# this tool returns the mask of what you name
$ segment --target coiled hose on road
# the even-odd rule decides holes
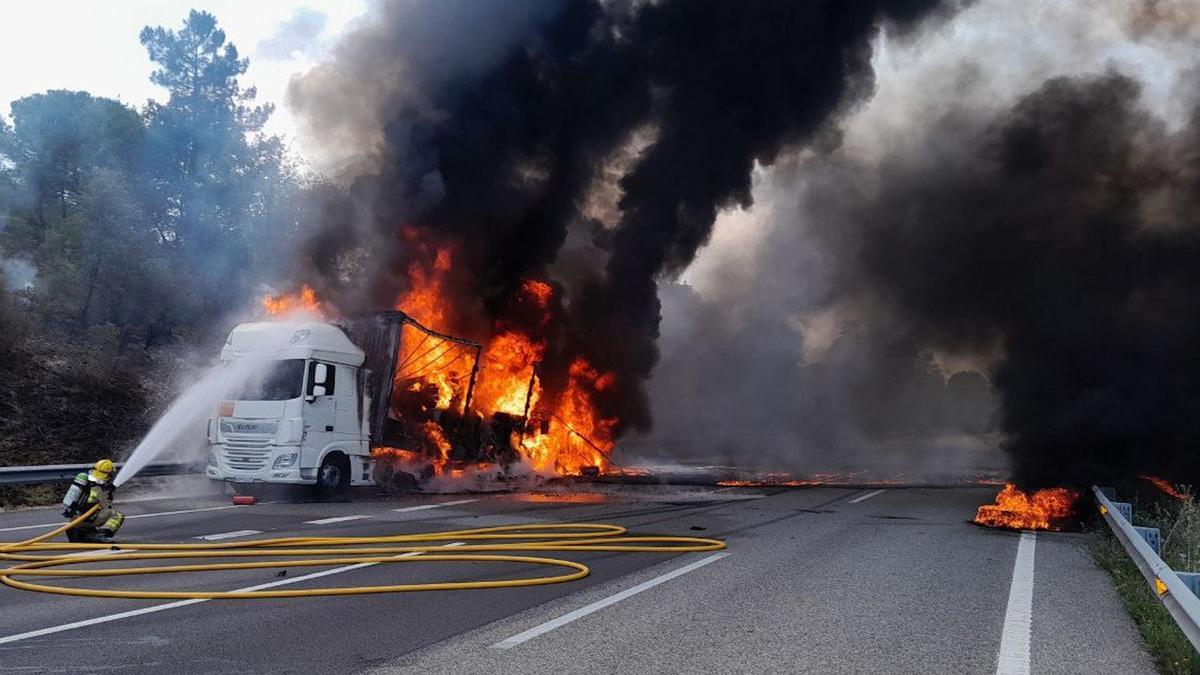
[[[50,539],[76,526],[94,513],[98,505],[63,526],[25,541],[0,545],[0,559],[19,562],[0,571],[0,583],[23,590],[74,596],[137,599],[249,599],[335,596],[441,590],[493,589],[544,585],[567,582],[586,577],[591,570],[582,563],[559,558],[517,555],[513,552],[637,552],[676,553],[724,550],[726,543],[714,539],[680,536],[628,536],[624,526],[590,523],[513,525],[472,529],[370,537],[292,537],[217,544],[176,544],[130,543],[113,544],[47,543]],[[431,561],[444,562],[488,562],[554,566],[572,570],[566,574],[526,578],[304,589],[219,592],[185,591],[146,591],[74,588],[21,581],[14,577],[103,577],[256,569]],[[106,551],[116,548],[121,551],[120,560],[183,560],[217,558],[274,558],[278,560],[86,569],[52,569],[113,560],[109,554],[79,555],[89,550]],[[477,542],[446,549],[447,543],[462,542]]]

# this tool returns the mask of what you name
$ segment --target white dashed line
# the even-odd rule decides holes
[[[0,637],[0,644],[6,644],[80,628],[106,623],[118,620],[206,602],[209,599],[188,599],[84,620],[8,636]],[[288,578],[235,590],[234,592],[253,592],[323,577],[372,566],[378,563],[361,563],[330,569],[296,577]],[[406,558],[418,556],[423,553],[419,551],[397,555],[396,558]],[[446,547],[462,546],[465,542],[454,542],[446,545]]]
[[[199,536],[193,538],[209,541],[221,540],[246,536],[258,534],[262,534],[262,531],[256,530],[239,530],[235,531]]]
[[[513,636],[491,646],[497,649],[510,649],[541,635],[635,595],[675,578],[728,556],[730,552],[719,552],[711,555],[620,592],[590,604]]]
[[[359,515],[354,515],[335,517],[326,518],[308,521],[304,521],[305,524],[321,525],[370,518],[370,515],[361,514]]]
[[[879,489],[874,491],[873,491],[857,497],[848,501],[848,503],[853,504],[859,503],[882,493],[887,489]]]
[[[1019,541],[1010,589],[996,671],[997,675],[1028,675],[1030,671],[1030,653],[1036,536],[1035,532],[1022,532]]]
[[[220,506],[181,510],[131,515],[126,516],[126,520],[184,514],[213,511],[240,508],[245,508],[239,505],[226,505]],[[0,532],[14,531],[32,529],[45,529],[58,527],[64,522],[54,523],[48,523],[4,528],[0,528]]]
[[[465,504],[480,501],[477,499],[463,499],[433,504],[429,504],[393,509],[394,512],[409,512],[425,510],[448,506],[452,506]]]

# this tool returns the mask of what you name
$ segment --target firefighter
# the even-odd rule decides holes
[[[68,539],[101,543],[109,543],[123,523],[125,516],[114,509],[112,505],[115,487],[112,482],[114,463],[108,459],[100,459],[90,471],[78,474],[63,499],[63,517],[74,518],[98,503],[100,507],[92,516],[67,532]]]

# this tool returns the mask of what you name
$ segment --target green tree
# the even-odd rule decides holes
[[[144,129],[138,114],[118,101],[94,97],[87,92],[56,90],[19,99],[12,104],[13,128],[5,145],[16,180],[25,190],[25,205],[33,209],[32,216],[42,223],[54,212],[65,218],[77,201],[82,183],[90,170],[100,167],[109,167],[129,171],[136,165],[144,138]]]
[[[278,139],[263,136],[261,128],[272,111],[271,105],[254,105],[255,89],[242,89],[238,80],[249,64],[227,40],[212,14],[192,10],[178,32],[161,27],[143,29],[140,38],[156,68],[150,79],[170,92],[167,104],[150,103],[146,111],[150,129],[153,185],[165,207],[156,219],[165,240],[177,245],[193,269],[202,314],[211,318],[229,299],[247,291],[249,279],[246,270],[253,257],[247,221],[263,211],[263,194],[282,178]]]
[[[4,204],[4,226],[0,235],[0,255],[29,261],[38,269],[38,282],[30,296],[37,316],[42,322],[87,324],[97,284],[103,281],[94,261],[94,245],[111,240],[113,234],[105,223],[91,223],[83,203],[86,185],[100,172],[133,177],[139,174],[145,138],[144,128],[137,112],[114,100],[93,97],[86,92],[52,91],[20,99],[12,104],[14,126],[3,130],[0,145],[10,193]],[[123,226],[148,232],[144,217],[125,219]],[[133,180],[123,180],[126,199],[134,199]]]

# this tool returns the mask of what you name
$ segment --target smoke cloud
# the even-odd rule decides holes
[[[333,50],[331,60],[292,82],[289,102],[303,115],[327,165],[341,177],[304,252],[322,296],[347,309],[391,307],[431,242],[455,244],[455,270],[444,291],[454,299],[456,332],[481,339],[498,324],[522,325],[515,297],[524,279],[550,280],[559,292],[554,320],[536,328],[552,346],[540,372],[550,390],[578,355],[616,378],[596,401],[621,432],[655,430],[640,441],[661,450],[678,441],[689,453],[791,468],[833,463],[904,467],[989,464],[988,447],[1003,443],[1024,483],[1081,482],[1142,470],[1198,478],[1187,421],[1196,407],[1194,330],[1186,319],[1196,307],[1196,179],[1200,117],[1194,103],[1196,13],[1184,2],[1014,4],[1007,2],[741,2],[531,0],[516,3],[386,2]]]
[[[1028,42],[1028,16],[1008,3],[980,2],[943,29],[907,45],[889,44],[877,51],[878,89],[870,104],[844,122],[845,142],[831,154],[798,153],[756,178],[754,208],[723,214],[712,244],[684,277],[693,285],[665,295],[664,359],[651,384],[658,425],[639,445],[660,451],[685,438],[683,452],[804,470],[868,466],[877,471],[936,476],[996,463],[986,447],[999,444],[1009,451],[1016,477],[1029,485],[1098,481],[1138,473],[1160,473],[1185,482],[1197,478],[1187,423],[1196,399],[1188,379],[1195,349],[1185,317],[1196,292],[1187,274],[1196,226],[1192,208],[1196,173],[1195,27],[1172,12],[1147,25],[1149,3],[1064,3],[1040,10],[1038,39]],[[1000,66],[990,57],[1009,54]]]
[[[837,144],[836,120],[873,91],[872,41],[883,29],[902,35],[948,5],[935,0],[841,3],[780,1],[643,3],[569,0],[508,3],[384,3],[374,18],[337,46],[333,60],[292,83],[291,103],[339,147],[353,149],[357,164],[333,152],[349,180],[349,197],[329,214],[338,234],[322,233],[309,248],[311,265],[325,273],[323,293],[347,303],[390,304],[405,287],[411,263],[421,255],[405,225],[457,246],[455,278],[447,289],[462,312],[457,330],[476,337],[509,311],[524,279],[553,279],[565,297],[549,341],[553,349],[538,371],[552,389],[578,355],[616,379],[596,400],[602,417],[619,420],[616,431],[650,428],[651,415],[643,384],[656,362],[660,309],[656,283],[683,271],[708,239],[719,210],[751,203],[751,170],[774,163],[783,147]],[[615,219],[607,223],[587,217],[606,180],[617,191]],[[356,254],[369,271],[348,283],[335,272]],[[619,177],[605,172],[620,165]]]

